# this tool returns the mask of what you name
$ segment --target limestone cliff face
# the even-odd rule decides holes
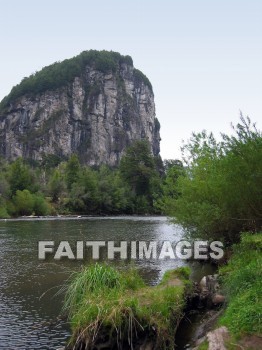
[[[155,116],[154,96],[151,87],[137,75],[132,64],[118,63],[116,70],[103,72],[91,65],[86,65],[81,75],[76,77],[70,82],[54,90],[49,89],[43,92],[31,95],[27,94],[20,97],[10,103],[0,117],[0,154],[10,160],[21,157],[37,160],[41,160],[44,155],[54,154],[62,158],[67,158],[73,153],[77,154],[82,162],[91,165],[107,164],[112,166],[117,165],[126,147],[136,140],[147,139],[151,146],[153,155],[158,155],[160,138],[159,131],[159,124]]]

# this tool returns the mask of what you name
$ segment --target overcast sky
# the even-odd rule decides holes
[[[20,82],[22,78],[54,62],[74,56],[85,50],[94,49],[103,49],[117,51],[125,55],[131,55],[135,66],[146,74],[152,83],[155,96],[156,114],[161,124],[161,154],[163,158],[179,158],[182,139],[187,140],[192,132],[206,129],[218,135],[219,131],[230,132],[230,122],[237,123],[240,110],[258,124],[261,130],[262,112],[262,0],[256,0],[85,0],[49,0],[41,1],[31,0],[0,0],[0,36],[1,40],[0,91],[0,99],[10,92],[12,86]]]

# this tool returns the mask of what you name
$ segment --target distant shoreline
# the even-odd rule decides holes
[[[58,215],[50,216],[52,215],[44,216],[24,216],[16,217],[12,218],[0,219],[0,222],[25,221],[44,221],[53,220],[51,221],[60,220],[74,220],[97,219],[144,219],[157,218],[162,220],[164,219],[168,219],[168,217],[164,215],[156,215],[148,214],[140,215],[136,214],[132,215],[82,215],[75,215],[71,214],[73,215]]]

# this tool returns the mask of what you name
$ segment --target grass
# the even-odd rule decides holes
[[[198,346],[197,350],[208,350],[208,341],[206,340]]]
[[[262,331],[262,300],[261,296],[262,286],[262,233],[254,234],[245,233],[242,236],[241,242],[234,246],[234,253],[228,264],[220,269],[226,294],[228,299],[228,304],[224,314],[220,320],[220,324],[227,326],[233,336],[240,337],[246,334],[254,334],[261,335]]]
[[[188,279],[189,273],[188,268],[182,268],[167,272],[158,286],[151,287],[146,285],[135,269],[131,269],[127,271],[120,271],[110,266],[97,264],[83,269],[80,273],[76,273],[72,276],[65,300],[65,308],[68,312],[73,334],[71,342],[77,348],[82,344],[88,349],[92,349],[97,343],[107,340],[114,348],[123,349],[132,349],[134,344],[141,336],[151,338],[159,349],[172,349],[174,345],[174,337],[176,328],[182,316],[185,302],[185,283]]]

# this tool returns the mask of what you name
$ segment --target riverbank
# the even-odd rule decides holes
[[[71,333],[66,321],[54,323],[50,326],[46,326],[52,320],[56,320],[60,314],[63,300],[63,294],[56,295],[57,290],[66,283],[70,272],[79,270],[81,263],[69,259],[54,263],[38,261],[36,250],[39,240],[50,240],[76,242],[79,238],[86,237],[90,240],[109,240],[116,236],[119,241],[141,239],[146,241],[157,240],[180,240],[184,238],[184,232],[180,226],[172,224],[165,217],[120,217],[112,217],[79,219],[43,220],[39,221],[32,219],[20,221],[1,222],[0,229],[1,246],[0,253],[2,257],[0,295],[0,324],[5,332],[0,335],[0,344],[6,348],[21,348],[35,349],[39,347],[53,349],[64,347]],[[161,279],[165,271],[187,264],[187,261],[173,260],[159,260],[155,261],[144,259],[139,261],[135,261],[135,265],[147,285],[156,285]],[[194,281],[200,281],[204,275],[210,275],[217,273],[214,264],[195,262],[189,263],[192,268],[191,274]],[[122,262],[116,259],[112,264],[122,270],[126,268],[130,262]],[[202,311],[200,310],[196,326],[202,322]],[[90,265],[92,261],[87,259],[85,264]],[[211,330],[220,325],[216,324]],[[246,266],[244,261],[241,266]],[[184,346],[188,343],[184,341]],[[233,350],[242,350],[237,348]]]
[[[137,271],[132,269],[127,271],[121,272],[109,266],[96,264],[83,270],[74,277],[67,292],[65,308],[69,313],[69,317],[72,329],[72,335],[70,343],[67,349],[116,349],[174,349],[174,334],[182,318],[187,294],[193,289],[189,279],[190,270],[185,266],[165,273],[160,283],[156,286],[146,286],[142,278],[138,275]]]
[[[98,215],[85,215],[71,214],[68,214],[64,215],[55,215],[37,216],[35,215],[23,216],[7,218],[0,218],[0,222],[17,221],[43,220],[61,220],[92,219],[125,219],[129,218],[131,219],[144,218],[142,219],[149,218],[147,219],[153,218],[157,218],[161,219],[162,217],[165,221],[167,219],[167,215],[162,215],[144,214],[146,215],[133,214],[125,215],[127,214],[111,215],[102,215],[104,214]]]
[[[147,287],[135,271],[121,275],[115,270],[110,270],[108,274],[121,279],[117,292],[111,285],[112,277],[106,278],[107,272],[102,270],[102,279],[97,276],[95,269],[86,269],[76,276],[69,288],[66,305],[69,312],[72,330],[71,342],[67,349],[97,348],[138,349],[171,349],[218,350],[233,350],[244,349],[257,350],[262,348],[262,326],[261,322],[262,312],[261,287],[262,247],[262,234],[243,234],[240,243],[233,246],[232,254],[227,264],[219,268],[219,275],[206,276],[194,287],[189,281],[189,270],[185,268],[166,272],[158,286],[152,287]],[[177,337],[185,337],[185,329],[188,325],[188,321],[192,323],[191,338],[187,345]]]
[[[215,318],[213,323],[207,329],[206,334],[200,334],[198,339],[195,342],[195,350],[219,349],[236,350],[241,349],[257,350],[262,348],[262,300],[261,296],[262,284],[262,233],[254,234],[244,233],[241,237],[241,242],[233,246],[232,255],[227,264],[219,269],[220,278],[223,291],[226,297],[226,304],[224,310],[221,310],[219,316]],[[203,323],[210,322],[210,318]]]

